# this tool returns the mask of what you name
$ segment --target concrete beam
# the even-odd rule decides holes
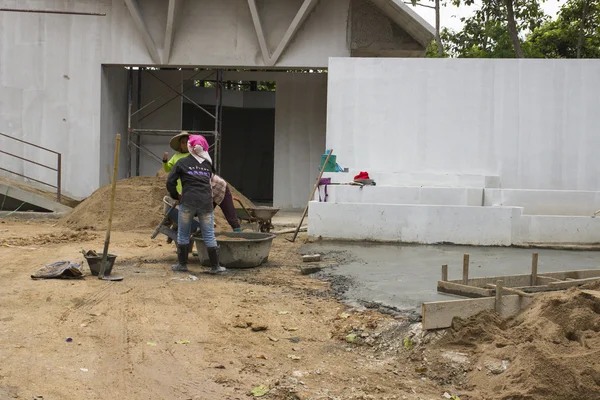
[[[61,204],[55,201],[47,199],[46,197],[9,185],[0,182],[0,191],[3,195],[34,206],[53,212],[62,212],[62,213],[71,211],[70,207]]]
[[[305,0],[291,23],[274,53],[270,58],[268,66],[274,66],[277,62],[283,52],[287,47],[289,43],[308,16],[317,4],[319,0]]]
[[[257,36],[259,44],[265,65],[269,65],[271,55],[267,45],[263,30],[262,25],[255,0],[248,0],[248,4]]]
[[[131,15],[138,30],[142,35],[143,40],[147,48],[152,59],[155,64],[161,64],[161,59],[157,49],[154,41],[151,36],[147,26],[144,20],[139,7],[137,0],[124,0],[127,7]]]
[[[165,37],[163,57],[163,63],[168,65],[170,58],[172,48],[174,36],[176,26],[181,13],[181,8],[183,0],[169,0]]]
[[[435,37],[435,29],[406,4],[401,0],[370,0],[378,7],[391,19],[401,27],[412,37],[419,43],[425,47],[427,47]]]
[[[271,54],[267,44],[262,25],[255,0],[248,0],[248,3],[262,54],[265,65],[271,67],[275,65],[300,27],[317,4],[319,0],[305,0],[292,21],[274,52]]]

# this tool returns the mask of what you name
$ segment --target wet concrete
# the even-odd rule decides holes
[[[441,277],[441,264],[449,264],[449,279],[461,279],[462,273],[463,253],[470,253],[470,277],[478,277],[527,274],[531,271],[531,255],[534,251],[539,253],[538,273],[585,269],[600,269],[600,251],[580,251],[508,248],[496,247],[438,246],[418,246],[322,242],[305,245],[302,250],[303,254],[319,253],[323,255],[323,259],[332,266],[324,269],[318,276],[331,281],[335,291],[348,303],[397,312],[403,315],[419,315],[422,302],[456,299],[461,297],[437,293],[437,282]]]

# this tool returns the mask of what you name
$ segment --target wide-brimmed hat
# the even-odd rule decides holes
[[[174,151],[179,152],[181,151],[180,144],[180,139],[183,137],[188,137],[191,135],[186,131],[182,131],[181,133],[171,138],[169,145]]]

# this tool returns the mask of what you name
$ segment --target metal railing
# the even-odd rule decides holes
[[[8,152],[0,149],[0,153],[25,161],[56,172],[57,176],[56,185],[51,184],[4,168],[0,167],[0,170],[25,178],[50,187],[56,189],[57,202],[60,202],[61,198],[61,184],[62,166],[61,168],[62,160],[62,154],[44,147],[1,133],[0,135],[7,138],[45,151],[57,155],[57,162],[56,167],[49,166]]]

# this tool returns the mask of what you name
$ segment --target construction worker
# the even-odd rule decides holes
[[[189,250],[191,227],[194,217],[198,217],[203,240],[206,246],[211,265],[211,273],[220,273],[227,270],[219,264],[219,250],[215,236],[214,227],[213,190],[211,186],[211,179],[213,175],[212,161],[208,153],[202,145],[203,137],[190,134],[187,145],[190,156],[180,158],[171,169],[166,184],[170,196],[175,199],[174,203],[179,203],[177,246],[178,263],[171,268],[175,271],[188,272],[187,265]],[[177,183],[181,181],[181,196],[177,191]]]
[[[226,219],[234,232],[242,232],[241,226],[233,203],[234,199],[226,182],[214,173],[211,181],[214,194],[213,199],[214,207],[219,206],[223,212]],[[163,153],[163,170],[169,174],[173,167],[180,159],[189,155],[187,145],[190,134],[184,131],[170,139],[170,147],[177,152],[168,160],[168,152]],[[194,135],[203,139],[198,139],[202,147],[208,152],[208,143],[204,137],[199,135]],[[172,204],[172,198],[165,197],[164,213],[166,213],[170,208],[166,203]],[[181,181],[177,181],[177,193],[181,195]],[[174,218],[177,218],[174,212]],[[212,166],[212,160],[210,162]]]

